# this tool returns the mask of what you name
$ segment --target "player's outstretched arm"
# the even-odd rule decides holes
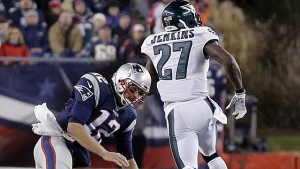
[[[121,167],[125,166],[128,167],[129,165],[127,160],[124,156],[119,153],[111,152],[108,151],[98,143],[88,134],[83,125],[82,125],[78,123],[70,122],[69,124],[68,122],[67,132],[82,146],[91,152],[103,158],[104,160],[113,162],[117,164],[117,165]]]
[[[236,119],[242,118],[247,112],[246,108],[245,103],[246,90],[243,88],[241,71],[234,57],[229,54],[226,50],[217,44],[217,42],[211,42],[207,44],[206,44],[204,48],[204,52],[206,57],[211,57],[211,58],[216,60],[222,64],[223,64],[225,69],[226,75],[229,80],[232,84],[235,90],[235,94],[226,108],[227,109],[233,107],[234,109],[233,115],[237,115]]]
[[[232,84],[235,90],[242,89],[243,87],[242,81],[242,77],[240,69],[234,57],[229,54],[226,50],[217,44],[217,42],[212,42],[205,45],[204,50],[206,57],[210,57],[213,59],[214,59],[224,65],[225,70],[226,74],[227,77]]]

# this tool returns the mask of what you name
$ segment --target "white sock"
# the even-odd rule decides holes
[[[221,157],[218,157],[212,160],[208,163],[209,169],[228,169],[224,161]]]

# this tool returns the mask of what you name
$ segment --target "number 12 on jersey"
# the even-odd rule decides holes
[[[172,69],[165,69],[163,68],[170,58],[172,54],[172,52],[179,52],[181,51],[179,58],[178,65],[177,63],[176,76],[175,74],[176,79],[185,79],[187,70],[188,61],[192,45],[192,41],[185,41],[183,42],[176,42],[172,43],[173,47],[173,49],[171,52],[171,46],[167,44],[161,44],[153,47],[154,53],[154,55],[158,55],[161,54],[161,57],[157,65],[157,69],[160,81],[161,80],[172,80]]]

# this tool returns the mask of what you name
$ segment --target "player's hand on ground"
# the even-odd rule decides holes
[[[127,160],[124,156],[119,153],[111,152],[106,152],[102,157],[104,160],[113,162],[117,164],[117,165],[121,167],[123,166],[128,167],[129,165],[128,161]]]
[[[245,90],[241,93],[235,93],[235,94],[226,108],[226,109],[230,109],[232,107],[234,108],[234,112],[231,114],[236,115],[237,115],[235,119],[239,119],[243,117],[247,112],[246,108],[245,103],[246,90]]]

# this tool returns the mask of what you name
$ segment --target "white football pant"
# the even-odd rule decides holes
[[[69,150],[66,145],[63,137],[46,136],[42,136],[38,141],[35,146],[34,149],[34,159],[35,161],[36,169],[72,169],[72,157]]]
[[[196,169],[198,168],[198,150],[205,156],[210,156],[216,152],[216,140],[217,136],[216,121],[212,119],[213,114],[212,109],[209,105],[207,101],[203,99],[196,99],[192,101],[189,101],[185,104],[181,104],[175,107],[170,113],[167,118],[167,122],[168,126],[171,149],[178,168],[192,167]],[[223,161],[224,165],[220,166],[223,168],[216,168],[211,166],[216,166],[211,164],[210,169],[227,169],[226,165],[223,160],[219,157],[209,162],[214,163],[214,161],[220,163],[219,158]]]

